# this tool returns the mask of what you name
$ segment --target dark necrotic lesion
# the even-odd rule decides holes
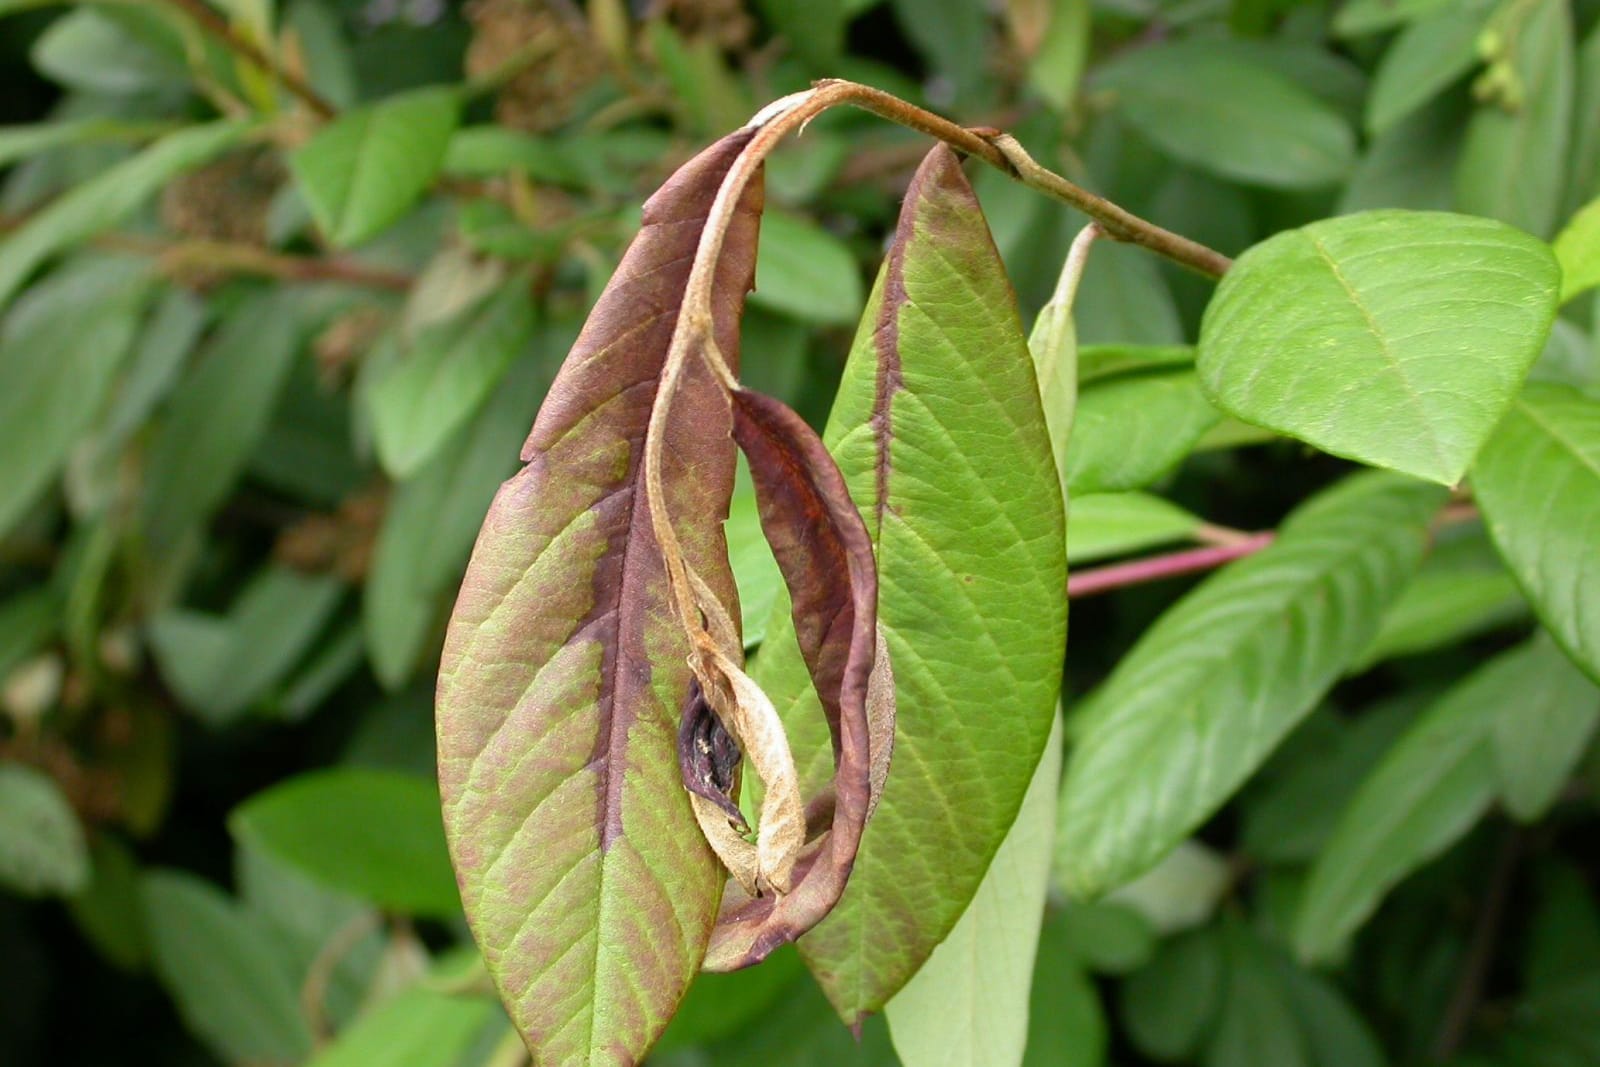
[[[727,815],[732,825],[742,834],[750,829],[736,801],[742,753],[737,743],[706,699],[698,680],[692,680],[683,710],[678,742],[680,766],[685,786],[692,792],[709,800]]]

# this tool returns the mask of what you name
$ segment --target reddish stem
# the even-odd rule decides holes
[[[1275,531],[1265,531],[1249,535],[1234,543],[1181,551],[1085,570],[1069,576],[1067,590],[1069,599],[1079,599],[1125,587],[1213,569],[1263,549],[1275,539]]]

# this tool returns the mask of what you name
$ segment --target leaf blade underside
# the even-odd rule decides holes
[[[547,396],[523,453],[528,466],[503,486],[483,527],[447,637],[438,691],[440,775],[446,827],[470,924],[513,1019],[541,1062],[635,1063],[657,1038],[700,964],[721,892],[723,871],[700,834],[681,783],[676,750],[677,713],[689,687],[688,642],[675,622],[642,484],[644,438],[696,246],[717,187],[751,135],[741,129],[686,163],[645,206],[643,225]],[[724,603],[736,603],[722,532],[735,471],[729,405],[706,366],[692,360],[674,398],[664,449],[665,500],[687,560]],[[738,320],[753,272],[762,186],[748,186],[730,227],[713,283],[715,341],[730,360],[738,353]]]

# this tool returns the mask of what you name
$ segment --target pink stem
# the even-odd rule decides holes
[[[1069,576],[1067,590],[1069,599],[1078,599],[1125,587],[1182,575],[1210,570],[1263,549],[1275,539],[1275,531],[1266,531],[1249,535],[1235,543],[1181,551],[1086,570]]]

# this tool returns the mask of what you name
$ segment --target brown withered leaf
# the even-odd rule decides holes
[[[877,575],[866,528],[848,493],[842,475],[813,430],[781,402],[744,389],[733,392],[734,436],[750,463],[763,528],[791,594],[796,637],[821,702],[834,743],[835,771],[831,796],[813,810],[828,814],[831,823],[809,842],[795,865],[793,887],[788,893],[752,896],[729,889],[705,962],[708,970],[732,970],[755,963],[783,944],[794,940],[827,915],[842,893],[886,767],[893,730],[893,687],[884,664],[877,674],[879,685],[868,697],[880,644],[876,629]]]
[[[718,186],[753,133],[748,128],[724,138],[683,166],[645,205],[643,223],[545,400],[524,451],[525,468],[501,488],[484,525],[452,619],[438,687],[439,771],[447,833],[469,922],[509,1012],[540,1063],[636,1063],[663,1029],[702,960],[726,876],[696,823],[679,767],[678,719],[690,687],[692,644],[674,611],[642,481],[644,442],[694,254]],[[701,360],[685,366],[666,424],[662,468],[665,506],[686,564],[720,604],[737,605],[723,534],[734,470],[733,421],[725,389]],[[730,363],[737,357],[739,318],[752,280],[762,195],[759,177],[743,193],[714,274],[711,321],[716,345]]]

